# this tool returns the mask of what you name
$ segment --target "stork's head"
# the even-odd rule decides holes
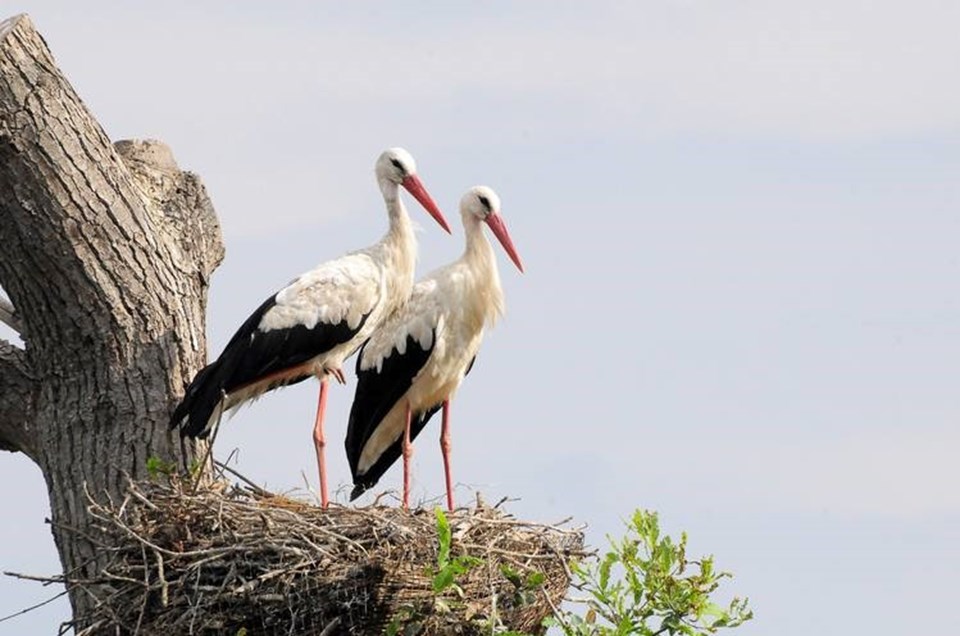
[[[451,233],[450,227],[439,208],[423,185],[416,172],[416,163],[412,155],[403,148],[396,147],[385,150],[379,157],[376,163],[376,175],[379,182],[386,195],[388,185],[393,191],[395,198],[396,186],[401,186],[408,191],[447,232]]]
[[[379,157],[376,164],[376,172],[378,179],[386,179],[400,186],[404,179],[411,175],[416,175],[416,163],[412,155],[403,148],[396,147],[385,150]]]
[[[468,218],[473,217],[487,224],[517,268],[522,272],[524,271],[523,265],[510,237],[505,224],[500,213],[500,200],[497,194],[490,188],[486,186],[474,186],[467,191],[461,199],[460,206],[461,213],[464,217],[464,221],[468,223]]]

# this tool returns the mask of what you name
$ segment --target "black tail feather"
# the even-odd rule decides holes
[[[174,411],[170,421],[170,429],[179,428],[181,437],[205,438],[210,434],[209,420],[220,404],[224,396],[223,383],[219,371],[219,360],[205,367],[199,371],[187,388],[183,399]]]
[[[350,497],[350,501],[353,501],[359,497],[373,485],[361,484],[356,484],[351,492]]]

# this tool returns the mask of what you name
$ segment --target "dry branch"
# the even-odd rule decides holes
[[[100,633],[187,634],[235,634],[245,628],[250,634],[379,634],[393,620],[417,623],[422,633],[488,634],[493,620],[513,630],[542,633],[541,623],[568,588],[567,559],[581,552],[583,537],[579,531],[517,521],[498,509],[484,506],[449,514],[453,555],[468,554],[484,561],[458,580],[463,596],[446,591],[439,600],[432,588],[432,568],[436,568],[439,545],[433,511],[381,507],[351,508],[334,506],[326,510],[289,498],[221,484],[196,492],[174,484],[130,483],[123,501],[89,501],[96,542],[108,556],[97,578],[68,582],[95,598],[95,611],[74,621]],[[544,584],[532,594],[510,582],[501,571],[502,564],[523,575],[536,571],[545,574]]]

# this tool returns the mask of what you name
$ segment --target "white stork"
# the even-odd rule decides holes
[[[171,418],[171,428],[179,427],[182,436],[206,438],[224,411],[231,409],[270,390],[315,376],[320,380],[320,393],[313,434],[318,464],[322,506],[328,505],[324,452],[325,442],[323,426],[329,376],[344,384],[342,363],[358,349],[379,324],[407,301],[413,285],[417,246],[412,224],[398,193],[402,185],[449,234],[451,228],[417,176],[414,158],[400,147],[383,151],[376,163],[376,176],[389,216],[389,232],[376,244],[322,264],[298,278],[269,298],[241,325],[217,360],[198,372]]]
[[[404,507],[409,507],[411,441],[442,406],[443,414],[440,442],[444,463],[448,509],[454,509],[450,468],[449,407],[451,398],[472,366],[481,343],[485,326],[491,326],[505,309],[494,252],[482,229],[482,223],[487,224],[521,273],[523,266],[500,214],[500,201],[495,192],[486,186],[475,186],[461,198],[460,210],[465,230],[466,250],[458,260],[432,273],[416,284],[408,303],[373,334],[361,351],[357,361],[358,383],[350,415],[345,445],[354,481],[351,501],[374,485],[401,454],[404,460]]]

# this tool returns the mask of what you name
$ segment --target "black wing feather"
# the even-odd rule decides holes
[[[301,325],[262,332],[259,327],[264,315],[276,305],[276,294],[260,305],[240,327],[228,343],[218,359],[197,373],[171,417],[170,428],[180,427],[181,436],[205,437],[209,434],[208,422],[224,395],[268,376],[300,365],[340,344],[347,342],[359,332],[370,315],[366,313],[355,328],[350,328],[346,320],[333,325],[320,323],[311,328]],[[286,384],[291,384],[307,379],[309,374],[276,383],[271,389]]]

